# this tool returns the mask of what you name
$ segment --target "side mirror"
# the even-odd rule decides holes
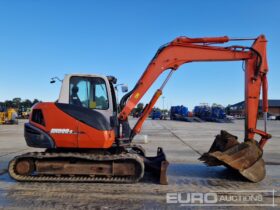
[[[57,77],[52,77],[50,83],[52,84],[56,82],[56,80],[60,81],[60,82],[64,81]]]
[[[128,92],[128,86],[127,85],[123,85],[122,84],[121,89],[123,93]]]

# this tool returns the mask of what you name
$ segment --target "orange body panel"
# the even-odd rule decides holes
[[[42,110],[45,122],[45,127],[39,124],[34,122],[30,119],[30,123],[41,129],[50,135],[54,141],[57,148],[107,148],[111,147],[115,140],[115,135],[113,130],[106,131],[102,130],[98,130],[83,123],[70,116],[62,111],[53,103],[39,103],[32,109],[40,109]],[[51,130],[53,129],[68,129],[72,131],[69,133],[52,133]]]
[[[115,134],[113,130],[107,131],[100,131],[93,128],[83,123],[79,122],[78,127],[78,129],[80,133],[78,136],[78,144],[79,148],[110,148],[115,140]]]

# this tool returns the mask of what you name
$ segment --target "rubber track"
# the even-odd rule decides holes
[[[139,181],[143,177],[144,173],[144,165],[143,161],[139,156],[135,154],[125,153],[118,155],[97,155],[85,153],[58,153],[36,152],[28,153],[16,157],[10,162],[8,170],[11,177],[17,181],[30,182],[96,182],[119,183],[134,183]],[[109,177],[99,176],[95,175],[94,177],[89,175],[88,176],[82,175],[61,176],[39,175],[40,176],[32,175],[28,175],[26,176],[17,174],[15,170],[15,165],[18,160],[24,158],[31,158],[36,160],[63,158],[76,158],[80,160],[85,159],[83,160],[102,161],[112,161],[121,160],[125,161],[128,160],[132,160],[138,163],[141,169],[140,173],[135,177],[125,177],[117,176]]]

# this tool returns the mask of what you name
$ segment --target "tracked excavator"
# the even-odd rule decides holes
[[[168,162],[162,148],[158,148],[156,157],[147,157],[143,148],[133,143],[134,136],[140,132],[143,124],[161,94],[164,87],[171,76],[182,64],[193,62],[216,61],[243,61],[245,69],[245,131],[244,140],[241,144],[235,136],[223,131],[217,136],[209,151],[199,158],[209,166],[224,165],[237,171],[248,180],[254,182],[260,182],[265,176],[265,165],[262,157],[264,144],[272,137],[266,130],[266,121],[268,108],[267,91],[267,78],[268,68],[266,52],[266,39],[263,34],[258,37],[251,39],[234,39],[226,36],[222,37],[198,38],[178,37],[169,43],[160,47],[133,89],[124,95],[118,105],[115,90],[116,78],[112,76],[88,75],[76,74],[66,75],[63,81],[58,101],[49,103],[45,102],[36,104],[33,108],[29,120],[25,125],[24,132],[26,142],[30,147],[45,148],[44,152],[33,152],[20,155],[11,160],[8,169],[11,177],[19,181],[105,182],[126,183],[135,183],[143,178],[144,174],[152,172],[158,179],[161,184],[167,184],[166,170],[168,166]],[[128,121],[128,117],[133,109],[158,77],[166,70],[170,70],[166,79],[154,95],[143,111],[135,126],[131,129]],[[262,89],[262,104],[265,126],[264,130],[257,129],[258,103]],[[236,45],[224,46],[225,42],[252,40],[253,44],[249,47]],[[230,75],[234,72],[225,72]],[[260,137],[257,141],[256,134]]]

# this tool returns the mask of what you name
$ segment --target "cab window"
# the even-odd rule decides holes
[[[70,88],[69,103],[74,105],[81,106],[86,107],[84,108],[96,109],[105,110],[109,108],[109,104],[107,91],[106,84],[104,80],[105,79],[94,77],[91,78],[87,77],[83,77],[73,76],[70,80]]]

